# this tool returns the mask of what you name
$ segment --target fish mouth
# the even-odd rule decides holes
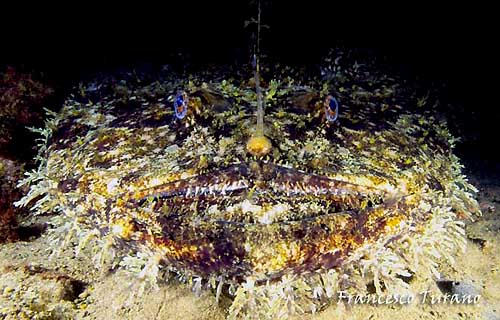
[[[388,193],[384,190],[338,180],[322,175],[305,172],[297,169],[262,161],[254,161],[250,163],[240,163],[207,173],[171,182],[141,191],[134,198],[134,203],[141,206],[154,201],[154,208],[167,214],[228,223],[258,224],[283,223],[335,213],[355,212],[364,209],[383,205]]]
[[[220,275],[237,283],[243,281],[245,276],[253,276],[260,282],[278,279],[289,271],[296,274],[308,273],[323,268],[330,269],[341,265],[347,254],[368,241],[372,241],[385,230],[391,215],[386,213],[390,200],[386,204],[387,191],[338,180],[263,161],[247,163],[240,163],[221,169],[143,190],[132,198],[133,208],[146,210],[147,214],[154,213],[154,222],[159,231],[144,236],[146,240],[163,252],[166,261],[177,268],[204,277]]]

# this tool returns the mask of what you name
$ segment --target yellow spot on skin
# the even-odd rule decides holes
[[[165,250],[165,255],[171,257],[178,259],[184,258],[187,257],[196,257],[198,249],[197,246],[191,245],[185,245],[185,246],[172,243],[168,244],[161,244],[159,247]]]
[[[361,210],[363,210],[367,207],[368,203],[368,202],[367,200],[363,200],[360,205]]]
[[[392,229],[396,228],[401,222],[401,221],[400,217],[396,216],[394,217],[392,217],[388,218],[386,222],[386,226]]]
[[[311,167],[316,168],[321,168],[325,166],[326,166],[327,162],[326,159],[322,158],[324,159],[317,158],[313,158],[310,162]]]
[[[248,246],[247,251],[254,265],[254,271],[257,273],[271,273],[279,271],[290,264],[299,263],[303,260],[304,256],[300,246],[296,243],[283,241],[273,244],[268,243],[258,246]]]
[[[267,154],[271,151],[272,147],[272,145],[270,141],[264,136],[254,136],[249,139],[246,147],[248,152],[255,156],[263,156]]]
[[[124,239],[129,239],[133,233],[134,229],[134,225],[128,220],[123,219],[119,219],[112,224],[112,233]]]

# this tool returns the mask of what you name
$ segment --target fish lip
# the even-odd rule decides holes
[[[377,201],[369,200],[375,205],[383,205],[385,200],[386,192],[380,189],[333,179],[325,175],[304,172],[295,168],[276,164],[268,161],[251,161],[234,164],[224,168],[213,170],[207,173],[173,181],[168,183],[150,188],[140,193],[140,197],[132,201],[134,205],[141,205],[149,199],[163,201],[175,201],[185,199],[183,205],[198,201],[206,205],[206,210],[212,204],[220,204],[219,199],[230,199],[235,198],[234,202],[227,202],[226,206],[238,203],[256,196],[279,195],[280,199],[262,203],[272,204],[296,202],[301,198],[329,202],[343,206],[343,203],[348,203],[347,209],[321,212],[296,219],[280,219],[266,223],[261,222],[257,219],[250,222],[218,219],[211,217],[199,217],[203,221],[207,221],[218,224],[247,226],[254,225],[287,224],[311,220],[322,216],[346,214],[352,215],[364,209],[362,204],[364,200],[377,197]]]

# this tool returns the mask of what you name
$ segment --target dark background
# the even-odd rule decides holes
[[[456,107],[450,111],[456,113],[454,126],[460,129],[463,139],[458,149],[459,154],[473,164],[498,165],[500,158],[497,153],[500,124],[498,101],[498,51],[495,47],[499,38],[492,8],[469,4],[427,4],[422,2],[403,5],[329,2],[325,1],[262,1],[262,21],[271,28],[263,30],[261,46],[264,53],[276,60],[292,64],[315,64],[331,47],[340,46],[369,49],[375,55],[383,57],[407,76],[422,79],[432,86],[443,83],[442,99]],[[244,28],[244,22],[256,14],[256,3],[236,1],[168,1],[157,7],[119,3],[104,8],[101,4],[73,3],[71,8],[61,4],[51,8],[41,5],[37,7],[26,4],[24,8],[2,8],[1,63],[27,66],[42,71],[55,82],[68,87],[92,72],[145,62],[168,63],[180,52],[194,64],[215,63],[248,62],[252,46],[252,28]]]

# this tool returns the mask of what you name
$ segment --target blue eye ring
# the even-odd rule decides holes
[[[189,99],[187,93],[183,91],[179,91],[181,92],[178,92],[174,99],[174,104],[173,104],[175,115],[177,119],[182,119],[186,116],[188,108],[188,101]]]
[[[326,118],[328,122],[334,122],[338,118],[338,114],[339,104],[336,98],[330,95],[328,95],[325,99],[324,103],[325,113]]]

